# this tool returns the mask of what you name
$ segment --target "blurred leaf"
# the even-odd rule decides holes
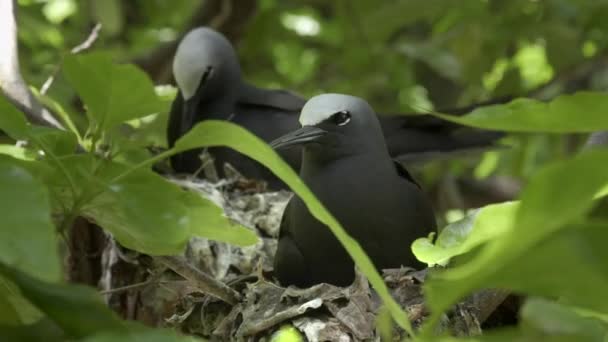
[[[102,301],[97,292],[91,288],[79,285],[65,285],[47,282],[38,280],[16,269],[11,268],[0,262],[0,274],[12,280],[20,289],[24,296],[64,330],[68,336],[79,338],[84,337],[99,331],[126,331],[126,327]]]
[[[593,292],[576,290],[577,293],[571,293],[572,286],[582,286],[579,282],[572,283],[570,276],[575,274],[583,278],[590,277],[605,277],[601,273],[587,274],[592,271],[596,272],[603,270],[593,255],[588,255],[590,246],[585,247],[580,239],[593,243],[580,234],[606,234],[608,230],[603,231],[594,227],[587,229],[571,229],[559,236],[558,231],[568,224],[579,219],[592,207],[596,192],[608,183],[608,175],[604,167],[608,159],[608,150],[593,150],[570,159],[552,164],[536,174],[522,194],[520,204],[513,227],[499,239],[493,240],[470,262],[455,268],[442,272],[425,284],[429,304],[434,312],[441,312],[467,293],[476,289],[495,286],[513,288],[538,294],[557,295],[564,292],[574,297],[576,302],[608,309],[608,302],[601,300],[588,298]],[[545,283],[541,272],[547,272],[546,279],[552,279],[552,283]],[[576,234],[569,243],[564,237],[569,234]],[[584,285],[594,288],[603,281],[590,285],[586,280]],[[577,182],[565,181],[576,176]],[[545,254],[540,254],[541,246]]]
[[[523,328],[527,330],[533,330],[541,333],[545,335],[559,335],[576,337],[577,341],[603,341],[608,334],[608,326],[600,321],[582,316],[571,308],[552,301],[536,298],[529,298],[525,303],[520,312]]]
[[[2,213],[0,223],[0,262],[10,265],[41,279],[54,281],[59,279],[61,275],[60,266],[61,264],[57,248],[57,236],[51,218],[49,199],[46,187],[31,175],[29,171],[19,165],[17,160],[4,156],[0,156],[0,209]]]
[[[411,42],[409,43],[404,43],[399,46],[399,51],[410,58],[415,59],[427,64],[431,68],[441,75],[451,80],[458,81],[462,76],[462,68],[458,60],[454,55],[432,43],[417,43]]]
[[[66,340],[66,338],[62,330],[48,318],[44,318],[35,323],[31,324],[15,326],[5,325],[0,325],[0,336],[8,341],[30,342],[37,342],[41,341],[50,342],[62,342]]]
[[[514,57],[514,62],[519,68],[522,79],[524,82],[524,89],[533,89],[551,80],[554,74],[553,69],[549,63],[548,63],[544,46],[539,44],[526,44],[520,48]]]
[[[15,284],[0,274],[0,301],[4,301],[7,307],[0,310],[0,315],[9,311],[15,321],[21,324],[31,324],[36,322],[42,318],[43,314],[25,298],[24,298],[19,289]],[[0,319],[0,324],[2,325],[6,324],[13,325],[10,320],[6,320]]]
[[[456,116],[437,113],[429,113],[447,120],[480,128],[520,132],[545,132],[558,133],[581,132],[591,132],[608,129],[608,118],[605,114],[604,108],[608,107],[608,94],[597,92],[579,92],[573,95],[562,95],[547,103],[534,100],[521,98],[504,105],[495,105],[478,108],[464,116]]]
[[[14,304],[9,298],[13,296],[8,286],[6,286],[6,281],[0,276],[0,325],[17,325],[22,323],[22,322]]]
[[[421,261],[427,263],[431,266],[436,264],[445,265],[450,258],[466,253],[478,246],[501,235],[506,233],[511,229],[516,211],[518,208],[518,202],[506,202],[499,204],[489,205],[485,207],[474,211],[461,220],[452,223],[445,227],[438,236],[437,241],[433,244],[431,239],[427,238],[421,238],[416,240],[412,245],[412,250],[417,258]]]
[[[189,336],[181,335],[167,329],[140,329],[140,331],[133,331],[126,333],[109,332],[97,334],[81,341],[85,342],[163,342],[192,342],[203,341],[203,340]]]
[[[568,303],[602,312],[608,312],[608,297],[596,295],[608,287],[608,269],[605,264],[608,259],[608,252],[605,247],[605,243],[608,239],[608,224],[594,225],[588,223],[558,232],[530,248],[515,258],[502,264],[499,272],[490,275],[483,286],[507,288],[520,292],[553,298],[559,298]]]
[[[21,112],[8,101],[4,96],[0,96],[0,129],[2,130],[12,138],[16,140],[23,139],[27,138],[28,128],[28,124],[23,113]]]
[[[153,84],[145,73],[133,65],[127,64],[114,64],[109,54],[99,52],[83,55],[66,55],[64,63],[64,73],[69,82],[76,90],[88,108],[89,117],[101,127],[102,131],[126,121],[167,110],[167,104],[159,99],[155,92]]]
[[[263,141],[243,128],[230,122],[211,120],[207,120],[196,125],[176,142],[175,146],[171,151],[175,153],[200,147],[221,146],[227,146],[254,159],[267,167],[290,187],[306,204],[312,215],[327,226],[345,248],[363,274],[367,277],[380,296],[398,324],[403,328],[411,332],[411,327],[407,316],[391,296],[383,280],[357,241],[350,237],[333,216],[329,213],[288,164],[283,161],[278,154]]]
[[[65,131],[57,129],[40,126],[33,126],[30,133],[30,136],[34,137],[36,142],[47,152],[53,153],[56,156],[63,156],[76,153],[78,144],[77,137],[70,131]]]
[[[7,155],[12,157],[16,159],[25,160],[34,160],[36,157],[36,153],[31,150],[26,148],[13,145],[0,144],[0,154]]]
[[[547,300],[536,298],[531,298],[526,301],[520,312],[519,326],[486,331],[480,336],[465,338],[448,337],[431,339],[434,341],[449,342],[524,342],[548,341],[555,342],[604,342],[608,332],[607,326],[600,321],[577,314],[572,308]]]
[[[104,33],[111,36],[117,35],[122,31],[124,24],[123,13],[121,3],[119,0],[93,0],[91,3],[94,18],[102,24]]]
[[[70,16],[74,14],[77,10],[77,6],[74,0],[48,0],[42,10],[45,16],[51,23],[58,24],[60,23]]]

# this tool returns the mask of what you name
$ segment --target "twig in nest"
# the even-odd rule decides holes
[[[192,284],[202,291],[224,301],[229,304],[234,305],[238,303],[241,298],[240,294],[226,285],[192,266],[184,258],[175,256],[162,256],[154,258],[175,272],[191,282]]]
[[[85,41],[79,44],[70,50],[70,53],[77,54],[90,48],[98,38],[102,25],[101,23],[97,23],[93,28],[88,36]],[[41,87],[40,92],[42,95],[46,94],[60,70],[62,65],[63,61],[62,61],[56,65],[53,71]]]

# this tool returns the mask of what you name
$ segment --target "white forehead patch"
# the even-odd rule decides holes
[[[324,121],[329,118],[334,114],[341,111],[348,111],[350,112],[357,108],[360,104],[361,100],[355,97],[349,95],[335,94],[322,94],[312,98],[306,103],[302,109],[299,121],[302,126],[312,125],[316,125]]]
[[[195,94],[203,74],[207,66],[202,58],[205,54],[205,49],[207,45],[205,41],[208,35],[206,33],[207,29],[199,28],[189,32],[180,43],[177,49],[173,62],[173,73],[177,84],[185,100],[189,99]]]
[[[303,109],[299,119],[299,121],[302,126],[308,126],[316,125],[330,118],[334,114],[338,112],[346,109],[335,110],[331,108],[326,108],[321,107],[317,108],[311,109],[305,112]]]

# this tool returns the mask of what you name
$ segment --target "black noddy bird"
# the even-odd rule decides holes
[[[229,120],[244,127],[265,141],[269,142],[299,127],[298,116],[306,100],[288,91],[258,88],[244,81],[236,53],[230,42],[221,34],[209,28],[202,27],[190,31],[179,44],[173,63],[173,73],[179,90],[171,108],[167,130],[168,144],[171,148],[177,139],[186,133],[196,124],[206,119]],[[390,153],[393,157],[403,160],[415,159],[421,156],[434,158],[439,154],[487,147],[492,145],[503,134],[469,128],[427,115],[380,117]],[[223,178],[223,163],[229,163],[246,177],[267,180],[270,188],[283,188],[284,184],[262,165],[251,159],[228,148],[211,148],[210,152],[215,159],[216,168]],[[201,167],[200,150],[193,150],[174,155],[171,159],[172,168],[179,173],[193,173]],[[281,152],[281,156],[297,171],[301,160],[301,151],[295,149]]]
[[[409,246],[416,238],[423,237],[436,230],[435,216],[428,198],[403,166],[393,160],[389,154],[378,118],[370,106],[362,99],[348,95],[334,94],[325,94],[311,98],[305,105],[299,118],[302,127],[270,143],[276,149],[303,145],[303,155],[300,177],[317,197],[341,224],[350,236],[357,240],[378,269],[395,268],[402,266],[418,267],[422,265],[412,254]],[[354,279],[354,263],[346,251],[328,228],[311,215],[303,201],[295,195],[290,199],[282,218],[279,241],[274,263],[275,273],[281,284],[305,287],[320,283],[328,283],[340,286],[349,285]]]

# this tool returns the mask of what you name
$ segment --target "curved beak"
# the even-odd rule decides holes
[[[197,110],[201,95],[205,86],[209,80],[212,76],[213,72],[213,67],[208,66],[201,77],[201,80],[197,89],[194,95],[189,99],[185,101],[183,109],[181,125],[181,133],[182,135],[188,132],[192,128],[195,123],[197,114]]]
[[[315,142],[319,139],[327,134],[328,132],[320,128],[313,126],[303,126],[303,127],[295,131],[289,133],[283,136],[276,139],[270,143],[270,146],[275,149],[280,149],[303,145]]]

